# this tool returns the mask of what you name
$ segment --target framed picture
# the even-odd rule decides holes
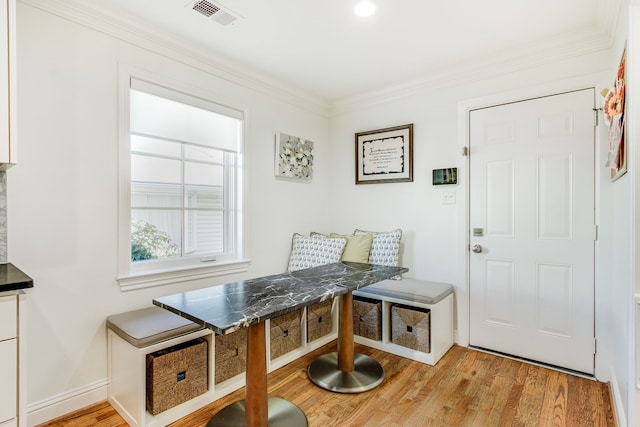
[[[356,133],[355,140],[356,158],[355,162],[356,172],[356,184],[386,183],[395,182],[413,182],[413,123],[400,126],[364,132]]]
[[[625,69],[626,67],[626,46],[625,46],[614,83],[613,88],[605,93],[604,110],[605,122],[609,129],[608,148],[608,154],[606,166],[610,168],[611,174],[611,180],[615,181],[627,172],[628,168],[627,153],[627,147],[625,131],[625,99],[626,77]]]
[[[276,132],[275,149],[275,176],[279,178],[304,181],[311,181],[313,174],[313,169],[314,155],[313,150],[314,146],[313,142],[302,138],[284,133]]]

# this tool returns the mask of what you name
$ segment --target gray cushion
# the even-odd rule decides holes
[[[453,293],[453,286],[449,284],[432,282],[408,278],[404,278],[400,280],[385,280],[363,288],[353,292],[353,294],[368,297],[375,297],[377,295],[390,297],[427,304],[435,304],[449,295]]]
[[[182,335],[198,330],[203,329],[203,326],[156,306],[151,306],[146,308],[114,315],[107,317],[107,327],[114,331],[119,336],[137,348],[141,348]]]

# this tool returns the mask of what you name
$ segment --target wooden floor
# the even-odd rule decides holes
[[[310,427],[345,426],[479,426],[558,426],[595,427],[616,426],[608,385],[591,380],[461,347],[455,346],[433,367],[356,344],[356,352],[370,355],[383,365],[386,376],[384,382],[374,390],[358,394],[339,394],[326,391],[313,385],[307,377],[306,369],[310,362],[320,354],[335,350],[334,342],[268,375],[269,395],[284,398],[296,404],[307,416]],[[102,402],[40,426],[60,426],[77,427],[92,426],[119,427],[127,425],[108,403]],[[244,387],[174,423],[170,427],[204,427],[211,416],[228,404],[244,398]]]

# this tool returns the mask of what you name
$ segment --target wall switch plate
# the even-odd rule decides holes
[[[456,196],[455,192],[451,191],[443,191],[441,195],[441,204],[455,204],[456,202]]]

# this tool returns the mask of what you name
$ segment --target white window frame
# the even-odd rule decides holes
[[[225,189],[234,193],[233,201],[235,205],[229,208],[233,213],[225,224],[231,232],[228,237],[231,241],[232,251],[224,257],[187,257],[165,261],[160,260],[152,262],[131,263],[131,186],[130,115],[130,92],[132,78],[139,83],[149,82],[154,88],[167,88],[166,97],[180,101],[174,96],[182,94],[189,98],[188,104],[192,104],[193,99],[200,99],[203,103],[216,105],[221,113],[243,119],[242,142],[246,133],[246,115],[244,111],[224,106],[214,101],[206,91],[164,78],[148,72],[121,65],[119,72],[119,191],[118,218],[118,273],[117,280],[122,291],[126,291],[244,272],[248,271],[250,260],[244,258],[243,229],[244,222],[242,214],[244,202],[243,195],[244,170],[243,165],[243,145],[238,149],[233,188]]]

